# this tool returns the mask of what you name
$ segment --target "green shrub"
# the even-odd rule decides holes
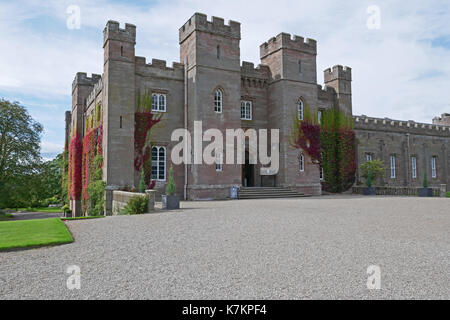
[[[372,161],[368,161],[363,164],[360,166],[361,172],[361,177],[365,178],[367,187],[372,187],[372,183],[379,177],[383,176],[384,172],[383,161],[379,160],[374,160]]]
[[[450,192],[446,192],[446,197],[450,198]]]
[[[123,214],[130,214],[128,215],[141,214],[147,212],[148,206],[148,196],[133,196],[128,202],[125,206],[122,211]]]
[[[169,170],[169,176],[168,183],[166,186],[166,195],[171,195],[175,194],[176,190],[176,186],[173,175],[173,167],[171,166]]]
[[[102,169],[101,165],[103,161],[102,156],[97,155],[94,159],[94,163],[96,167],[92,180],[89,184],[87,188],[87,192],[89,195],[89,199],[87,205],[87,211],[90,216],[97,216],[103,213],[105,202],[105,198],[104,198],[106,183],[102,179]]]

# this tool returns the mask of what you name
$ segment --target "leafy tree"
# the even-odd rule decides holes
[[[104,195],[106,184],[102,179],[102,167],[101,165],[103,161],[103,156],[98,155],[94,158],[94,162],[96,169],[92,180],[87,187],[87,191],[89,195],[88,206],[87,210],[90,216],[96,216],[102,214],[104,208],[105,202]]]
[[[38,181],[38,168],[42,163],[40,153],[40,139],[43,127],[30,116],[26,109],[17,102],[11,102],[0,98],[0,207],[10,205],[15,200],[29,201],[31,197],[29,190],[30,184]]]
[[[368,161],[363,164],[360,166],[361,172],[361,177],[365,178],[367,187],[371,187],[374,180],[375,182],[378,177],[379,177],[383,176],[384,172],[383,161],[379,160],[371,160],[373,161]]]

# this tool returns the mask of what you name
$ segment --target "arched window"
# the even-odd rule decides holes
[[[220,113],[222,112],[222,91],[219,89],[218,88],[215,92],[214,97],[214,110],[215,112]]]
[[[300,154],[299,159],[299,164],[300,172],[304,172],[305,170],[305,158],[303,154]]]
[[[152,96],[152,111],[165,112],[166,112],[166,94],[157,93],[153,93]]]
[[[152,147],[152,180],[165,181],[166,179],[166,151],[165,147],[159,146],[156,146]]]
[[[297,105],[298,111],[298,120],[303,120],[304,118],[304,104],[302,100],[299,100]]]

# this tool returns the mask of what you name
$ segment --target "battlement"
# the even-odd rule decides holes
[[[405,121],[399,120],[395,120],[387,118],[378,118],[368,117],[364,115],[359,116],[353,116],[354,124],[354,129],[367,130],[371,130],[391,132],[406,133],[422,135],[441,136],[450,137],[450,126],[421,123],[416,122],[412,120]]]
[[[181,44],[192,32],[197,31],[207,32],[241,40],[240,39],[240,23],[235,21],[229,20],[228,25],[226,25],[223,18],[216,17],[212,16],[212,21],[207,21],[207,15],[200,13],[195,13],[179,30],[179,43]]]
[[[433,124],[444,125],[446,126],[450,126],[450,114],[448,113],[444,113],[440,116],[442,117],[435,117],[433,120]]]
[[[324,70],[324,82],[327,83],[336,80],[343,80],[352,81],[351,68],[347,66],[335,65],[332,69],[330,68]]]
[[[260,46],[260,57],[263,58],[268,55],[272,53],[281,49],[285,49],[294,50],[315,55],[317,54],[317,44],[316,40],[308,38],[306,40],[302,37],[295,35],[291,37],[291,35],[287,33],[281,33],[274,37],[273,37],[264,43]]]
[[[166,78],[182,80],[184,79],[184,64],[176,62],[173,62],[171,67],[167,66],[167,64],[165,60],[156,59],[152,59],[151,63],[147,63],[145,57],[135,57],[136,65],[136,73],[141,76],[168,77]]]
[[[241,71],[241,76],[245,77],[256,78],[269,79],[270,72],[270,68],[266,65],[259,64],[255,69],[254,63],[245,61],[242,61],[242,65],[240,69]]]
[[[87,98],[86,103],[87,108],[88,106],[94,101],[98,94],[102,91],[103,87],[103,82],[101,77],[94,85],[94,86]]]
[[[126,23],[125,25],[125,29],[120,28],[119,22],[111,20],[109,20],[106,25],[103,32],[104,34],[104,46],[107,40],[116,40],[124,42],[129,42],[135,44],[136,38],[136,26],[132,24]]]
[[[318,84],[317,87],[317,91],[318,99],[328,101],[332,101],[334,98],[336,92],[334,88],[329,86],[325,86],[323,89],[322,85]]]
[[[72,84],[72,91],[74,90],[77,85],[83,85],[92,86],[100,80],[102,76],[98,74],[92,74],[90,78],[89,76],[88,78],[87,73],[82,72],[78,72],[75,77]]]

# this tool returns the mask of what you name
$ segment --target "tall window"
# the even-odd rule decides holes
[[[437,166],[436,168],[437,157],[435,156],[434,155],[431,159],[431,164],[432,174],[432,178],[437,178]]]
[[[302,68],[301,59],[300,61],[299,59],[298,64],[299,73],[302,73]]]
[[[153,148],[152,146],[152,178],[153,180],[164,181],[166,180],[166,151],[165,147],[158,146],[154,146]]]
[[[323,114],[323,110],[319,110],[318,113],[318,124],[322,124]]]
[[[320,170],[320,180],[324,180],[324,170],[321,164],[319,168]],[[323,159],[323,153],[321,153],[321,159]]]
[[[252,102],[250,101],[241,101],[241,119],[246,120],[252,120]]]
[[[369,153],[367,153],[366,156],[366,162],[371,162],[372,160],[372,155]]]
[[[152,95],[152,111],[165,112],[166,112],[166,94],[160,94],[155,93],[153,94]]]
[[[390,161],[391,177],[392,179],[396,178],[396,157],[393,155],[391,155],[390,157]]]
[[[220,50],[220,46],[218,45],[216,49],[217,59],[220,59],[220,52],[221,54]]]
[[[298,103],[297,107],[298,109],[298,120],[303,120],[304,116],[304,106],[303,101],[299,100]]]
[[[414,156],[412,157],[411,158],[412,174],[412,178],[415,179],[417,178],[417,158]]]
[[[215,112],[220,113],[222,112],[222,91],[219,89],[218,88],[215,92],[214,97],[214,110]]]
[[[223,170],[223,156],[221,152],[216,152],[216,171],[218,172],[222,172]]]
[[[299,160],[299,164],[300,172],[304,172],[305,170],[305,159],[303,154],[300,154]]]

